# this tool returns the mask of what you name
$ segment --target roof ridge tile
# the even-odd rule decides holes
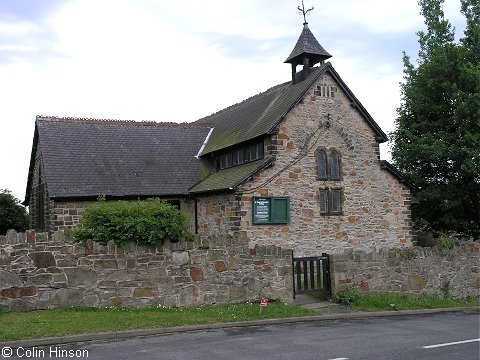
[[[198,124],[194,122],[190,123],[186,122],[181,123],[171,122],[160,122],[143,120],[143,121],[128,120],[110,119],[87,118],[75,117],[65,117],[51,116],[37,115],[36,118],[37,121],[47,121],[67,123],[90,124],[122,125],[139,126],[150,126],[169,127],[192,128],[204,128],[209,126],[202,124]]]

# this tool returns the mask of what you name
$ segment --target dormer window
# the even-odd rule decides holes
[[[217,159],[218,159],[218,169],[221,170],[240,165],[250,162],[265,158],[264,157],[264,145],[263,140],[258,142],[252,143],[228,152],[219,155]]]

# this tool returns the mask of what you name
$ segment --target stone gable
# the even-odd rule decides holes
[[[333,252],[348,248],[361,248],[372,250],[380,247],[411,246],[410,194],[408,187],[402,184],[390,173],[380,168],[379,145],[372,130],[359,111],[352,107],[350,100],[330,75],[324,75],[317,81],[279,126],[279,131],[272,139],[268,152],[276,157],[274,166],[257,175],[254,180],[246,183],[240,190],[243,194],[241,207],[244,213],[241,217],[242,228],[253,244],[273,244],[290,247],[299,255],[317,255],[323,252]],[[252,225],[252,196],[290,196],[290,223],[285,225]],[[317,174],[316,152],[319,148],[338,151],[340,158],[340,180],[331,181],[319,180]],[[320,216],[319,192],[323,189],[340,189],[342,193],[342,216]]]

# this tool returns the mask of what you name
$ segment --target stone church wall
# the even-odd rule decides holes
[[[329,75],[325,75],[307,92],[302,101],[295,106],[282,122],[267,149],[269,155],[275,156],[275,162],[273,166],[258,174],[253,181],[247,182],[240,191],[242,195],[241,209],[243,213],[241,220],[241,227],[253,244],[275,245],[294,249],[296,255],[318,255],[324,252],[331,253],[342,252],[346,249],[361,249],[371,252],[384,247],[412,247],[409,188],[381,166],[378,143],[375,138],[375,134],[358,110],[352,107],[351,102]],[[290,198],[290,223],[281,225],[252,225],[252,200],[253,196],[286,196]],[[340,157],[340,180],[318,179],[316,153],[320,149],[337,151]],[[319,191],[339,188],[342,193],[342,213],[338,215],[320,215]],[[318,91],[328,87],[331,91]]]
[[[246,238],[251,242],[250,248],[256,244],[277,246],[293,249],[297,256],[340,252],[346,249],[362,249],[370,252],[386,247],[412,247],[410,207],[411,202],[409,188],[388,171],[382,168],[379,156],[379,145],[373,131],[357,108],[353,107],[350,100],[330,75],[323,75],[305,95],[302,101],[291,110],[279,126],[278,132],[265,142],[265,155],[275,157],[274,165],[258,174],[238,189],[236,193],[200,195],[195,199],[181,199],[181,209],[191,217],[191,229],[201,237],[221,236],[225,235]],[[36,229],[50,232],[73,227],[78,224],[85,207],[92,202],[48,200],[48,189],[40,187],[41,193],[32,189],[30,211],[34,224],[39,214],[35,204],[43,204],[47,225],[45,229]],[[252,220],[252,199],[256,196],[285,196],[290,198],[290,220],[288,224],[278,225],[253,225]],[[316,153],[320,149],[337,151],[340,157],[340,178],[335,180],[318,179]],[[335,215],[320,215],[320,191],[341,190],[342,213]],[[33,184],[41,184],[41,152],[38,153]],[[47,202],[36,201],[37,194],[43,194]]]
[[[50,227],[51,209],[46,181],[44,176],[43,161],[41,146],[39,144],[36,154],[34,167],[32,176],[30,193],[29,204],[30,228],[40,231],[49,231]]]
[[[46,228],[38,231],[53,232],[73,228],[79,224],[86,207],[96,202],[97,201],[54,200],[50,200],[48,204],[47,220],[47,224]],[[192,219],[194,218],[194,211],[192,201],[185,199],[172,199],[168,198],[164,200],[175,200],[179,202],[181,211],[185,212]],[[33,220],[35,217],[36,211],[30,207],[31,217]],[[194,231],[193,219],[191,222],[191,231]]]
[[[238,195],[231,193],[226,193],[222,194],[216,194],[208,196],[202,196],[197,199],[197,209],[198,233],[201,237],[222,236],[230,237],[239,235],[240,225],[240,212],[241,210],[239,202],[240,199]]]

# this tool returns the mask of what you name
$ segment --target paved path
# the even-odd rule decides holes
[[[348,307],[344,305],[331,302],[318,300],[310,296],[301,294],[296,296],[294,303],[295,304],[314,311],[320,315],[348,314],[361,313],[361,311],[355,310]]]

